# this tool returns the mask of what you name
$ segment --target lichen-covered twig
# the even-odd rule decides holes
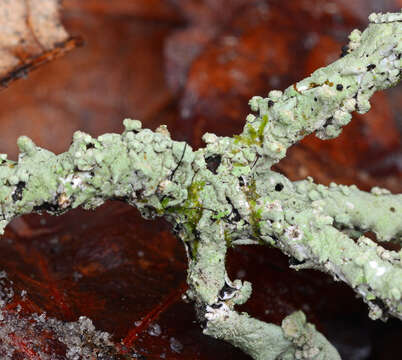
[[[371,15],[369,27],[362,33],[356,30],[351,33],[348,54],[282,92],[271,91],[268,98],[254,97],[250,102],[253,111],[258,111],[258,115],[249,115],[243,132],[233,138],[204,134],[205,147],[194,152],[187,143],[173,141],[164,125],[154,132],[142,128],[139,121],[125,119],[123,135],[106,134],[95,139],[83,132],[76,132],[70,149],[59,156],[38,147],[26,136],[17,140],[20,151],[18,162],[10,161],[2,154],[0,169],[0,232],[15,217],[26,213],[46,211],[56,215],[80,206],[91,210],[109,199],[120,199],[136,206],[144,217],[164,216],[172,223],[174,231],[185,245],[189,260],[187,297],[196,303],[197,315],[205,325],[204,333],[226,340],[239,347],[256,359],[339,359],[337,352],[299,311],[285,318],[281,327],[265,323],[234,311],[235,305],[244,303],[251,295],[251,283],[228,279],[224,266],[227,247],[245,244],[267,244],[278,248],[293,258],[294,269],[314,268],[328,273],[352,287],[369,305],[371,318],[402,317],[402,251],[388,251],[363,235],[367,231],[375,232],[379,241],[402,241],[402,195],[393,195],[382,189],[374,188],[369,194],[353,186],[332,185],[328,187],[315,184],[312,179],[292,183],[286,177],[271,170],[272,165],[285,156],[287,148],[313,131],[321,138],[335,137],[350,120],[352,111],[363,113],[369,110],[369,98],[374,92],[397,84],[401,77],[402,59],[402,13]]]
[[[287,316],[282,322],[282,326],[278,326],[260,321],[256,319],[251,318],[246,314],[239,314],[222,305],[222,308],[216,310],[210,309],[207,317],[209,321],[209,325],[207,329],[204,333],[225,340],[242,349],[254,358],[259,360],[274,359],[286,360],[287,359],[314,359],[318,360],[333,359],[340,359],[334,347],[330,345],[323,335],[316,331],[314,326],[306,322],[305,315],[300,311]]]
[[[347,54],[328,66],[317,70],[309,77],[289,87],[283,92],[275,90],[270,92],[268,98],[255,97],[251,99],[250,103],[252,110],[259,111],[259,117],[249,115],[243,136],[247,138],[250,133],[263,128],[262,151],[276,162],[285,156],[287,148],[304,137],[314,132],[319,137],[323,139],[333,138],[339,135],[343,126],[349,123],[352,110],[364,115],[370,108],[369,100],[374,92],[387,88],[395,84],[400,80],[401,72],[401,31],[402,13],[390,13],[386,14],[372,14],[370,18],[371,24],[362,34],[359,30],[354,30],[349,37],[350,41]]]

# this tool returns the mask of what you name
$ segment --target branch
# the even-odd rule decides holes
[[[401,219],[402,207],[402,194],[397,195],[391,194],[388,190],[375,187],[369,193],[361,191],[354,186],[346,186],[331,184],[330,189],[320,186],[310,186],[306,184],[299,183],[298,186],[310,188],[310,199],[318,206],[323,206],[323,212],[334,218],[334,222],[336,227],[343,230],[345,229],[356,230],[362,235],[367,231],[373,231],[379,241],[392,241],[402,245],[402,223]]]
[[[47,212],[56,215],[62,214],[70,209],[80,206],[86,209],[92,209],[111,199],[123,200],[137,207],[145,217],[153,217],[163,210],[161,202],[164,195],[173,195],[175,199],[172,204],[178,205],[187,198],[187,188],[191,183],[193,172],[191,165],[194,159],[194,154],[189,146],[182,142],[172,141],[166,127],[161,126],[155,133],[147,129],[142,130],[140,121],[126,119],[124,123],[126,131],[121,135],[115,134],[105,134],[96,139],[82,132],[76,132],[69,150],[58,156],[37,146],[28,137],[19,137],[18,144],[20,151],[18,163],[10,161],[3,154],[0,166],[0,199],[1,209],[0,232],[16,216],[33,212]]]
[[[217,309],[210,308],[207,317],[209,321],[209,327],[203,332],[214,337],[225,340],[238,347],[257,360],[294,359],[337,360],[341,359],[334,347],[315,329],[314,325],[307,323],[305,315],[300,311],[287,316],[282,322],[282,327],[270,324],[251,318],[246,313],[238,314],[223,305]]]
[[[401,252],[389,251],[378,245],[367,237],[361,236],[356,241],[340,230],[348,226],[352,229],[357,226],[360,231],[375,231],[386,239],[402,234],[402,224],[400,215],[402,211],[402,195],[377,195],[360,191],[354,186],[349,187],[332,184],[329,188],[322,185],[316,185],[310,180],[291,183],[273,172],[268,179],[274,180],[274,184],[282,184],[281,191],[269,191],[270,197],[259,197],[255,210],[258,217],[258,229],[264,241],[280,249],[293,258],[294,269],[312,268],[331,274],[335,279],[345,282],[357,292],[370,306],[370,318],[385,318],[389,315],[402,319],[401,303],[402,285],[402,273]],[[256,192],[267,193],[267,185],[257,184]]]
[[[370,108],[369,98],[376,92],[396,85],[399,81],[401,76],[402,28],[402,13],[372,14],[370,18],[371,23],[363,33],[355,29],[349,36],[350,41],[346,55],[326,67],[318,69],[309,77],[289,87],[283,92],[276,90],[270,92],[268,98],[254,97],[250,100],[251,110],[260,112],[258,116],[249,115],[243,132],[239,138],[250,142],[251,138],[257,133],[257,141],[262,148],[261,153],[270,158],[271,163],[276,163],[286,155],[286,150],[292,145],[306,136],[314,132],[320,139],[327,139],[336,137],[341,133],[342,127],[350,123],[352,110],[364,115]]]

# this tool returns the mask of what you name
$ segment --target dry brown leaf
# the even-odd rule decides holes
[[[42,64],[62,55],[82,42],[77,38],[70,38],[60,21],[59,11],[60,1],[56,0],[2,0],[0,6],[0,87],[4,87],[14,80],[26,75],[26,73]]]

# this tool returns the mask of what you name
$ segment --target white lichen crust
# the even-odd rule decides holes
[[[17,140],[20,151],[18,162],[8,161],[6,155],[0,156],[0,233],[13,217],[28,213],[45,211],[57,215],[79,206],[92,210],[108,199],[125,201],[138,208],[144,217],[165,216],[172,224],[174,233],[184,242],[189,261],[187,297],[195,303],[199,320],[205,324],[204,333],[226,340],[239,347],[256,359],[339,359],[337,352],[299,311],[283,320],[282,327],[265,323],[235,311],[235,306],[246,302],[251,293],[251,285],[248,281],[230,280],[225,269],[225,258],[228,247],[245,244],[263,244],[277,247],[290,257],[294,269],[313,268],[327,273],[349,285],[369,305],[371,318],[402,317],[402,251],[389,251],[364,235],[368,232],[375,233],[378,242],[392,241],[400,244],[402,235],[402,195],[392,195],[386,190],[375,188],[369,193],[350,187],[332,184],[328,187],[314,183],[311,179],[292,183],[286,177],[271,170],[272,165],[285,156],[287,148],[313,131],[321,138],[336,137],[350,120],[352,111],[363,113],[370,109],[369,99],[374,92],[397,84],[401,77],[402,26],[399,14],[371,15],[372,22],[364,32],[352,31],[348,54],[283,91],[271,91],[268,98],[254,97],[249,103],[257,115],[248,115],[243,133],[232,138],[204,134],[205,147],[194,152],[188,144],[171,140],[167,127],[161,126],[155,132],[141,128],[140,121],[125,119],[123,135],[105,134],[96,139],[82,132],[76,132],[69,150],[57,156],[37,146],[26,136]]]

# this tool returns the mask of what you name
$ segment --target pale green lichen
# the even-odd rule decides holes
[[[203,333],[225,340],[238,347],[257,360],[290,360],[294,359],[337,360],[341,359],[334,347],[327,341],[323,335],[316,331],[314,325],[307,323],[305,316],[302,312],[296,312],[285,318],[282,322],[282,327],[266,323],[250,317],[246,313],[240,314],[231,310],[224,304],[214,308],[208,307],[206,316],[209,321],[209,325]]]
[[[314,325],[306,322],[306,318],[303,312],[299,311],[286,317],[282,322],[282,330],[285,338],[291,341],[295,349],[293,354],[293,351],[289,354],[282,357],[282,359],[294,359],[314,359],[318,360],[335,359],[340,359],[340,357],[335,349],[325,338],[321,333],[317,332]]]
[[[321,138],[331,138],[339,135],[342,127],[350,121],[352,110],[363,114],[370,109],[369,99],[374,92],[389,87],[399,81],[401,64],[402,60],[400,56],[402,46],[400,41],[402,32],[399,18],[401,14],[385,15],[380,14],[370,17],[376,20],[362,33],[356,30],[350,35],[349,54],[326,67],[317,70],[309,77],[287,88],[283,93],[276,90],[270,92],[267,99],[255,97],[251,100],[250,104],[253,111],[259,111],[259,116],[255,118],[247,118],[245,129],[240,138],[249,137],[249,126],[256,128],[265,121],[265,115],[269,120],[264,128],[264,140],[263,153],[275,163],[285,156],[287,148],[305,136],[315,131],[317,136]]]
[[[277,90],[270,91],[268,98],[255,97],[250,100],[251,110],[259,113],[249,115],[242,133],[232,138],[206,134],[203,138],[207,146],[194,152],[187,143],[172,140],[166,126],[161,126],[154,132],[143,128],[138,120],[124,119],[124,134],[105,134],[96,139],[82,132],[76,132],[69,150],[57,156],[36,146],[27,136],[17,140],[20,151],[18,162],[9,161],[5,154],[0,155],[0,233],[13,217],[28,213],[46,211],[57,215],[79,206],[92,209],[111,199],[123,200],[138,208],[144,217],[164,216],[173,224],[173,230],[185,245],[189,262],[187,281],[189,285],[188,298],[195,302],[198,316],[205,324],[204,333],[231,342],[256,359],[323,359],[332,360],[339,359],[337,352],[313,326],[307,323],[304,314],[298,311],[284,319],[281,327],[254,319],[245,314],[238,314],[233,307],[246,301],[251,296],[251,283],[230,280],[225,269],[227,247],[245,244],[265,244],[276,247],[293,258],[294,269],[312,268],[326,272],[349,285],[369,305],[371,317],[384,319],[390,315],[402,319],[402,251],[390,251],[364,236],[366,231],[374,231],[379,241],[393,241],[400,244],[402,235],[402,195],[393,195],[383,189],[375,188],[369,193],[351,187],[332,184],[328,187],[314,183],[311,179],[294,182],[271,170],[272,165],[284,157],[288,147],[314,131],[319,138],[334,138],[350,120],[352,111],[365,112],[370,109],[369,98],[374,92],[399,83],[402,64],[402,36],[401,13],[372,15],[369,27],[362,33],[356,30],[351,33],[348,55],[281,92]]]

